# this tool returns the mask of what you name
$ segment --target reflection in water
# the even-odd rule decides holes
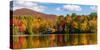
[[[90,34],[84,33],[86,34],[51,34],[47,35],[49,34],[42,35],[38,35],[30,36],[26,35],[20,36],[22,35],[17,36],[16,34],[16,36],[12,36],[13,38],[13,47],[11,48],[35,48],[46,47],[50,47],[63,46],[77,45],[81,45],[92,44],[96,44],[97,42],[97,37],[96,39],[97,34],[96,33]]]

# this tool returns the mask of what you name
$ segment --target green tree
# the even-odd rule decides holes
[[[73,19],[76,19],[77,15],[76,13],[72,13],[71,16]]]
[[[95,18],[93,17],[97,18],[97,13],[96,12],[92,12],[92,14],[91,12],[89,16],[91,20],[92,19]]]

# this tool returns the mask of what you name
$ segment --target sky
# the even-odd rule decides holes
[[[79,15],[87,15],[91,13],[92,12],[97,12],[97,6],[95,5],[84,5],[70,4],[65,4],[51,3],[46,3],[40,2],[42,3],[38,2],[24,1],[13,1],[13,6],[12,4],[11,9],[14,11],[17,9],[25,8],[29,9],[40,12],[47,14],[61,15],[65,15],[75,13]]]

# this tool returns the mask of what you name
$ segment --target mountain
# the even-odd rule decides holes
[[[17,10],[13,11],[13,14],[12,14],[13,16],[33,16],[33,17],[37,17],[37,16],[42,18],[45,18],[46,19],[56,20],[56,18],[57,16],[56,15],[52,15],[52,14],[44,14],[45,13],[38,12],[30,9],[26,9],[27,8],[17,9]],[[12,11],[11,12],[12,12]]]

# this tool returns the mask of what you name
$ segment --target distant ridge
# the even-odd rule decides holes
[[[37,17],[41,17],[42,18],[55,20],[57,16],[55,15],[50,14],[46,14],[39,12],[29,9],[25,8],[21,8],[23,9],[18,9],[14,11],[10,11],[14,13],[11,15],[16,16],[32,16],[35,17],[33,16]]]

